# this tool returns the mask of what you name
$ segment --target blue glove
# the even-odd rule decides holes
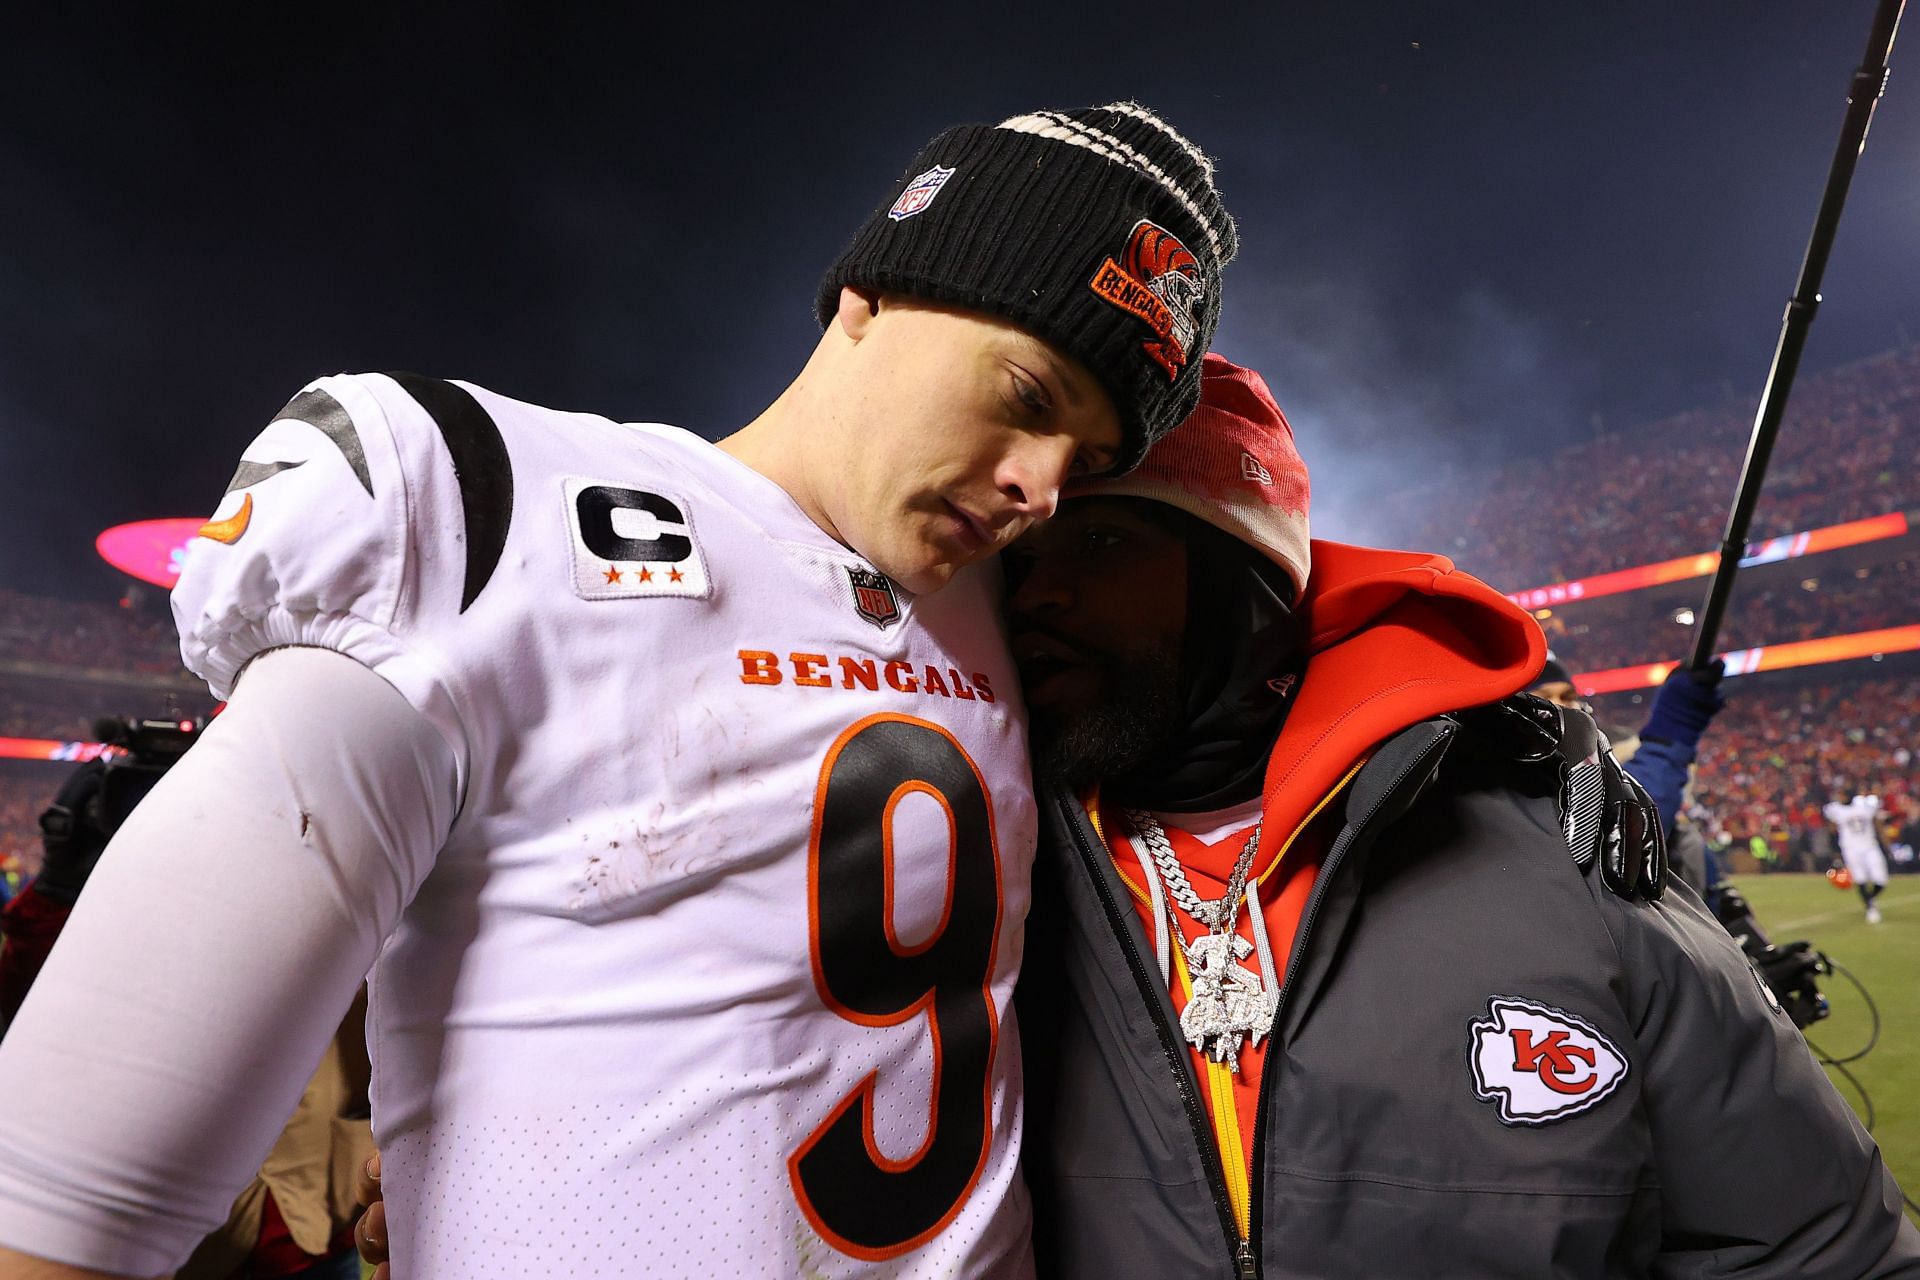
[[[1694,746],[1714,716],[1726,703],[1720,686],[1726,668],[1723,659],[1716,658],[1704,669],[1681,668],[1670,674],[1657,695],[1650,715],[1641,732],[1643,738]]]

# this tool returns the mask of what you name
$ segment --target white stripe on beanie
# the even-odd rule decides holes
[[[1125,101],[1107,104],[1100,109],[1138,119],[1159,129],[1186,152],[1193,161],[1200,166],[1210,181],[1214,175],[1214,168],[1211,160],[1198,147],[1162,118],[1137,102]]]
[[[1125,162],[1145,172],[1174,197],[1207,235],[1216,260],[1224,263],[1221,237],[1210,219],[1203,213],[1187,189],[1173,179],[1156,163],[1113,135],[1086,125],[1062,113],[1040,112],[1010,118],[996,127],[1014,132],[1025,133],[1085,148],[1109,159]],[[1176,139],[1180,136],[1169,128],[1167,132]]]

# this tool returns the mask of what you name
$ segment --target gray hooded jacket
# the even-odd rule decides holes
[[[1188,1053],[1135,909],[1079,802],[1057,786],[1042,792],[1042,842],[1018,1004],[1027,1061],[1026,1163],[1042,1277],[1359,1278],[1726,1277],[1834,1280],[1920,1275],[1920,1241],[1879,1153],[1731,939],[1681,883],[1653,899],[1618,892],[1563,830],[1570,760],[1517,743],[1490,721],[1457,716],[1420,723],[1383,744],[1346,789],[1343,821],[1298,927],[1261,1080],[1249,1240],[1239,1240]]]

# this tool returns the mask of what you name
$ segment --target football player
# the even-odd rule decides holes
[[[249,446],[173,595],[185,659],[231,705],[121,830],[0,1052],[0,1091],[33,1103],[0,1137],[0,1277],[151,1276],[172,1270],[215,1224],[259,1162],[369,967],[375,1112],[399,1271],[415,1280],[551,1274],[1001,1276],[1028,1272],[1029,1211],[1018,1177],[1019,1053],[1007,1008],[1020,954],[1036,828],[1021,704],[998,620],[993,554],[1051,511],[1069,476],[1127,469],[1192,407],[1236,236],[1201,152],[1148,109],[1120,103],[947,130],[922,150],[827,275],[817,305],[824,332],[802,372],[761,416],[716,447],[682,430],[538,408],[471,385],[402,373],[323,378],[300,393]]]
[[[1880,796],[1873,794],[1854,794],[1850,800],[1836,798],[1823,806],[1823,814],[1838,830],[1840,852],[1847,871],[1864,904],[1866,923],[1879,925],[1883,917],[1876,900],[1888,882],[1887,858],[1878,833],[1877,818],[1881,808]]]

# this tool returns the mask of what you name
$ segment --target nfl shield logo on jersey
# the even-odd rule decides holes
[[[1489,1017],[1470,1022],[1469,1060],[1476,1097],[1497,1105],[1500,1121],[1513,1126],[1546,1124],[1594,1107],[1614,1092],[1628,1074],[1629,1064],[1619,1048],[1593,1025],[1565,1011],[1520,997],[1496,996],[1489,999]]]
[[[888,576],[878,572],[849,566],[847,570],[851,583],[856,610],[860,616],[882,630],[899,620],[900,614],[893,586]]]
[[[955,172],[954,168],[936,166],[914,178],[890,209],[887,216],[894,221],[901,221],[924,211]]]

